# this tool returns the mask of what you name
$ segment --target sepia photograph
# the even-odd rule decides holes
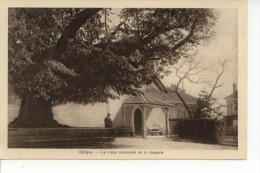
[[[100,8],[14,7],[9,7],[7,11],[8,17],[8,54],[8,103],[6,128],[7,132],[6,150],[28,151],[33,150],[65,150],[76,150],[78,154],[90,157],[94,155],[117,158],[137,155],[152,158],[163,155],[169,151],[174,152],[190,151],[237,152],[241,150],[246,151],[243,140],[242,146],[238,138],[246,133],[245,128],[240,131],[241,119],[245,119],[246,115],[238,112],[247,105],[241,105],[238,96],[246,90],[240,87],[241,81],[239,75],[239,28],[238,24],[239,18],[238,8]],[[167,159],[176,157],[167,154]]]

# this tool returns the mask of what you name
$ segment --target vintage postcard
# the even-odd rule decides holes
[[[0,158],[9,159],[246,159],[247,141],[247,2],[243,0],[217,1],[202,0],[198,1],[133,1],[76,1],[54,0],[52,1],[1,1],[1,8],[1,93]]]

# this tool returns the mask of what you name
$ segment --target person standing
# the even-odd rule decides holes
[[[110,117],[111,116],[110,113],[108,113],[106,118],[104,119],[105,127],[106,128],[112,128],[112,121]]]

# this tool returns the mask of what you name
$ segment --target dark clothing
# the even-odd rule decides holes
[[[107,117],[104,119],[105,127],[106,128],[112,128],[112,122],[111,118]]]

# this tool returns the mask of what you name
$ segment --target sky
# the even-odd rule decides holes
[[[203,75],[206,81],[215,81],[216,77],[216,74],[210,70],[220,70],[219,60],[228,59],[228,62],[223,75],[221,76],[219,84],[224,83],[222,87],[215,90],[213,96],[219,99],[220,102],[224,104],[225,102],[224,98],[229,95],[233,93],[233,83],[237,83],[237,48],[238,46],[237,41],[238,37],[237,30],[237,13],[236,9],[218,9],[219,16],[216,25],[212,28],[215,32],[215,37],[206,45],[202,45],[198,47],[198,53],[195,59],[203,59],[203,66],[209,68]],[[189,81],[184,81],[184,88],[186,92],[194,96],[197,96],[204,87],[206,91],[210,91],[210,86],[203,84],[199,84],[189,83]],[[173,72],[172,74],[166,77],[162,80],[166,87],[176,83],[177,83],[178,79]]]

